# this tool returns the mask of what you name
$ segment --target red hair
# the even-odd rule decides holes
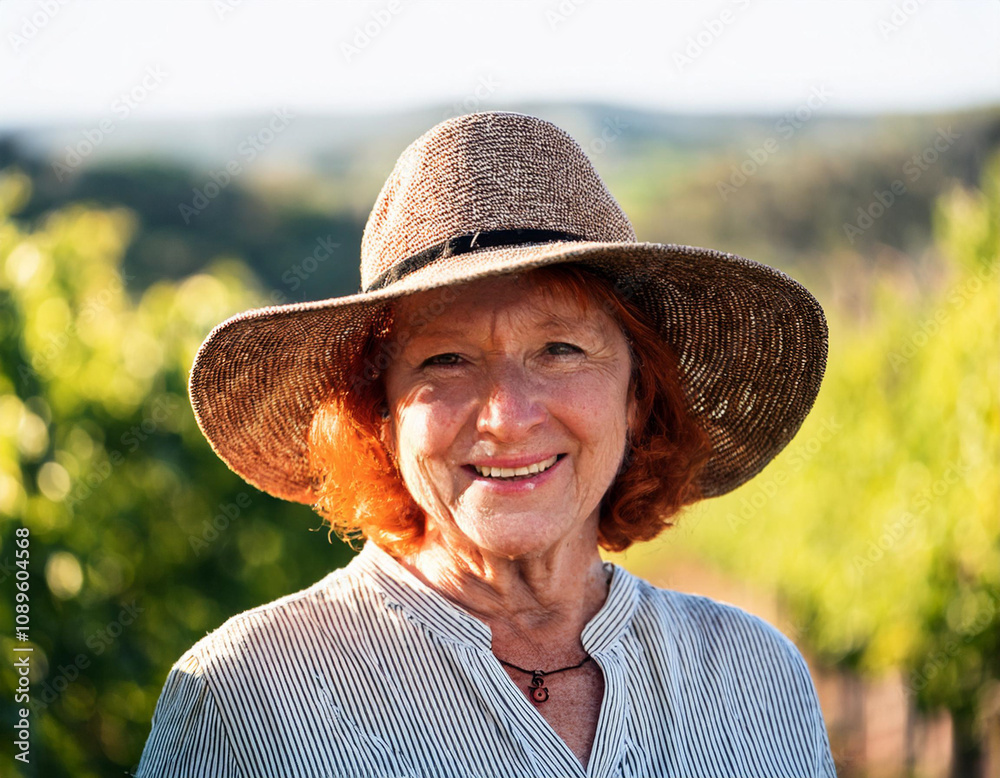
[[[602,501],[598,536],[600,546],[610,551],[623,551],[637,541],[651,540],[674,523],[673,518],[682,507],[703,497],[696,480],[712,451],[708,437],[687,413],[687,404],[678,380],[677,358],[644,313],[620,294],[613,282],[577,265],[558,264],[527,271],[522,278],[533,286],[576,301],[585,314],[596,304],[619,324],[629,343],[632,365],[628,394],[636,400],[636,415],[628,449],[618,474]],[[397,556],[407,556],[418,550],[426,527],[423,513],[411,497],[396,466],[381,443],[381,411],[385,398],[381,374],[388,360],[392,315],[389,310],[372,329],[350,372],[355,377],[350,388],[333,393],[316,411],[309,434],[308,449],[316,499],[314,508],[345,541],[365,536]]]

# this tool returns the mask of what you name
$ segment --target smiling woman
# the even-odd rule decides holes
[[[366,541],[358,557],[309,588],[238,615],[196,643],[175,665],[165,683],[139,770],[139,776],[416,776],[540,778],[685,775],[790,778],[835,776],[827,735],[807,667],[794,645],[767,623],[731,605],[655,587],[599,556],[660,535],[685,504],[732,490],[755,475],[794,435],[815,399],[826,361],[826,323],[817,301],[791,278],[761,264],[707,249],[637,242],[629,222],[573,139],[549,123],[520,114],[490,112],[459,117],[434,127],[404,151],[375,203],[362,240],[362,292],[348,297],[249,311],[224,322],[207,337],[191,371],[191,397],[201,429],[220,456],[246,480],[273,495],[313,505],[341,535]]]
[[[610,551],[623,551],[636,541],[651,540],[670,525],[679,509],[702,496],[694,479],[710,453],[710,444],[703,430],[687,414],[677,374],[676,357],[637,308],[615,293],[611,281],[575,265],[555,265],[534,269],[502,281],[487,280],[465,285],[450,306],[442,306],[430,321],[416,313],[430,309],[438,292],[424,292],[405,299],[397,311],[391,312],[359,353],[353,370],[358,373],[379,353],[401,354],[392,374],[399,379],[401,364],[410,364],[410,376],[421,373],[413,365],[417,357],[448,346],[439,339],[468,337],[468,322],[491,308],[482,304],[507,290],[513,314],[521,313],[522,329],[547,349],[547,359],[536,358],[532,364],[557,387],[591,361],[578,343],[585,336],[601,339],[621,332],[627,359],[627,389],[633,416],[619,454],[615,477],[605,484],[603,507],[598,527],[600,545]],[[316,477],[316,507],[342,537],[368,537],[399,556],[415,552],[427,531],[425,516],[385,449],[388,404],[378,375],[324,401],[314,418],[309,438],[309,452]],[[431,354],[422,373],[439,377],[468,375],[475,364],[461,365],[460,354]],[[481,460],[469,458],[465,465],[502,467],[505,463],[479,452]],[[418,321],[417,327],[393,326],[395,322]],[[506,422],[495,398],[491,408]],[[578,413],[577,398],[570,398],[571,410]],[[514,400],[522,388],[510,387]]]
[[[428,522],[424,542],[440,542],[452,549],[466,541],[482,552],[513,558],[546,550],[569,533],[585,528],[596,537],[597,508],[619,468],[627,442],[628,416],[634,416],[634,404],[628,397],[630,362],[627,343],[615,323],[601,311],[587,317],[562,298],[547,299],[541,290],[526,293],[513,279],[488,279],[472,283],[446,311],[447,326],[440,318],[407,339],[386,373],[386,397],[390,411],[385,438],[411,495]],[[402,309],[421,303],[419,294],[402,301]],[[551,466],[538,473],[538,464],[549,461]],[[537,466],[534,476],[526,472],[530,464]]]

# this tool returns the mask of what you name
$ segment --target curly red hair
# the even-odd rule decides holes
[[[673,518],[682,507],[703,497],[696,480],[711,452],[710,439],[687,413],[685,397],[679,383],[676,356],[647,318],[613,282],[578,265],[557,264],[528,271],[522,275],[530,285],[576,300],[585,314],[596,304],[616,320],[629,342],[632,360],[629,393],[637,402],[631,442],[616,478],[602,501],[598,534],[600,546],[609,551],[623,551],[637,541],[651,540],[674,523]],[[316,500],[314,507],[342,539],[369,538],[396,556],[408,556],[418,550],[425,530],[425,519],[381,441],[381,410],[386,399],[381,374],[391,356],[388,350],[392,328],[391,308],[373,326],[364,346],[351,367],[352,386],[331,395],[316,411],[309,433],[308,450]]]

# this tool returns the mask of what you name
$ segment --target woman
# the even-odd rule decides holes
[[[575,141],[550,123],[520,114],[492,112],[454,118],[430,130],[403,153],[374,206],[362,243],[362,292],[348,297],[246,312],[220,325],[205,342],[192,369],[191,396],[200,426],[220,457],[252,484],[282,498],[313,504],[343,536],[368,540],[353,562],[305,590],[234,617],[182,656],[166,680],[138,776],[835,776],[827,736],[807,667],[795,647],[770,625],[732,606],[654,587],[598,556],[659,535],[684,504],[730,491],[756,474],[793,436],[814,401],[826,363],[826,325],[820,306],[804,288],[772,268],[712,250],[636,242],[631,226]]]

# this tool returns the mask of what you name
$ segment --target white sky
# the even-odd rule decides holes
[[[683,3],[676,0],[407,0],[300,2],[288,0],[0,0],[0,126],[58,121],[89,121],[109,115],[120,96],[134,89],[144,98],[134,107],[144,118],[261,112],[283,105],[299,113],[389,111],[441,101],[477,110],[529,100],[601,100],[684,112],[779,111],[799,106],[815,87],[830,91],[829,112],[919,111],[1000,103],[1000,0],[703,0]],[[350,58],[343,49],[366,23],[375,35]],[[141,85],[148,68],[159,69],[163,79],[144,94]],[[676,60],[698,35],[705,48],[687,48],[688,63]]]

